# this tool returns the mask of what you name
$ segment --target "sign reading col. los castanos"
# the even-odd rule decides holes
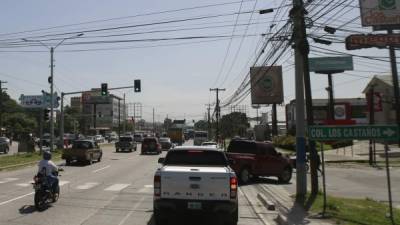
[[[400,0],[360,0],[361,20],[363,26],[395,26],[400,25]]]
[[[261,104],[281,104],[283,101],[283,91],[282,70],[282,66],[263,66],[261,67],[253,67],[250,69],[251,91],[251,96],[252,104],[256,105]]]
[[[368,140],[372,139],[375,140],[398,140],[399,136],[399,130],[398,126],[394,125],[354,125],[352,126],[310,126],[308,130],[308,134],[310,139],[323,141],[338,140]]]

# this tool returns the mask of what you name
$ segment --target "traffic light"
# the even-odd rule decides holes
[[[46,108],[45,110],[44,108],[44,115],[43,113],[44,118],[43,116],[44,121],[49,121],[50,119],[50,109]]]
[[[134,91],[137,92],[141,92],[141,80],[134,80]]]
[[[101,96],[107,96],[108,94],[108,84],[106,83],[102,83],[101,86]]]

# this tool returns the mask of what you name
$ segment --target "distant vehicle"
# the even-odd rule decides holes
[[[87,136],[82,139],[84,140],[90,140],[95,142],[98,143],[96,140],[96,137],[94,136]]]
[[[204,142],[203,141],[202,146],[212,147],[213,148],[218,148],[218,146],[216,142],[210,141],[205,141],[207,142]]]
[[[263,176],[274,176],[278,177],[279,181],[283,183],[288,183],[292,177],[292,167],[291,160],[287,157],[282,156],[282,154],[277,152],[271,143],[235,139],[231,141],[228,147],[226,155],[233,163],[231,166],[238,176],[242,183],[248,183],[252,177]]]
[[[95,141],[98,143],[104,143],[105,142],[105,138],[101,135],[95,135]]]
[[[4,152],[2,153],[7,154],[9,151],[9,146],[10,142],[8,138],[6,137],[0,137],[0,152]]]
[[[88,164],[92,164],[95,160],[98,162],[100,162],[102,158],[102,149],[100,148],[99,147],[97,143],[91,140],[78,140],[73,142],[72,148],[68,149],[64,149],[62,152],[62,156],[61,158],[66,160],[66,165],[70,165],[72,161],[85,162]]]
[[[194,145],[200,145],[204,142],[208,140],[208,132],[204,131],[195,131],[194,134]]]
[[[116,152],[119,152],[121,149],[122,151],[129,150],[131,153],[133,149],[135,152],[137,149],[137,145],[132,136],[121,136],[118,142],[115,143]]]
[[[157,154],[161,154],[162,150],[161,151],[161,146],[158,142],[157,138],[153,137],[146,137],[148,138],[144,138],[142,143],[141,150],[141,154],[153,153]]]
[[[168,150],[172,148],[173,146],[172,142],[171,142],[170,138],[159,138],[159,141],[161,145],[162,150]]]
[[[111,132],[113,133],[110,133],[106,135],[106,140],[109,142],[116,141],[118,140],[118,136],[115,132]]]
[[[182,128],[170,128],[168,131],[168,136],[171,140],[172,143],[176,143],[178,145],[182,145],[184,143],[184,139],[183,130]]]
[[[238,221],[238,184],[236,176],[234,172],[230,167],[227,159],[224,153],[214,148],[210,148],[197,146],[186,146],[182,147],[178,147],[168,152],[165,158],[160,158],[158,162],[162,164],[161,168],[157,170],[154,176],[154,196],[153,201],[154,213],[154,217],[156,224],[162,224],[171,219],[171,215],[182,214],[192,214],[202,215],[221,216],[226,224],[236,225]]]
[[[134,134],[134,141],[140,143],[143,141],[143,135],[141,134]]]

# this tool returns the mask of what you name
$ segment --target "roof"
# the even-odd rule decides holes
[[[393,87],[392,76],[393,75],[375,75],[369,82],[362,92],[362,93],[366,93],[370,88],[371,85],[378,85],[378,83],[380,83],[388,86],[389,87]]]
[[[218,151],[218,149],[216,148],[212,148],[208,146],[179,146],[177,147],[176,147],[172,150],[203,150]]]

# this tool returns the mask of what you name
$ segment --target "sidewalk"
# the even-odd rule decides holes
[[[290,196],[289,192],[284,189],[282,185],[258,184],[258,189],[259,187],[261,193],[270,201],[274,202],[278,211],[277,223],[281,225],[298,225],[302,224],[317,225],[328,225],[333,224],[327,220],[317,219],[311,218],[309,213],[304,210],[303,207],[295,203],[293,198]]]

